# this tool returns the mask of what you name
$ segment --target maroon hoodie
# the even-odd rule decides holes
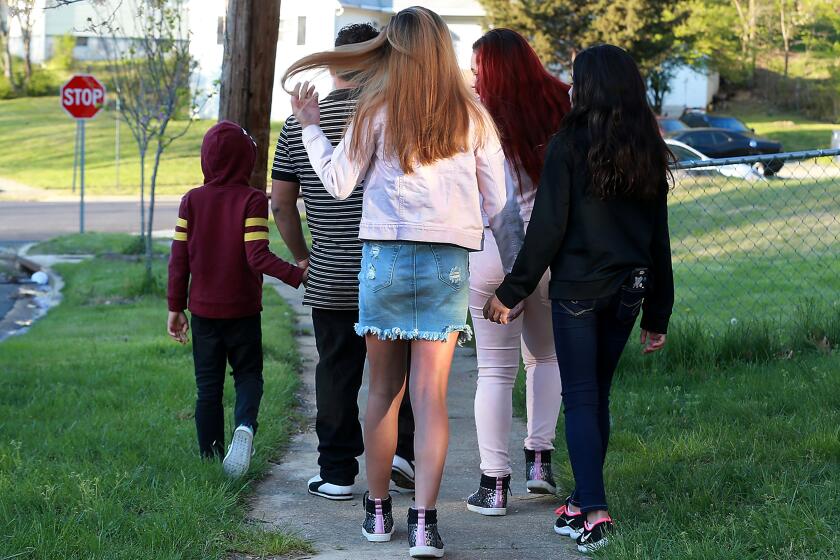
[[[229,121],[222,121],[210,129],[204,137],[201,152],[201,162],[205,185],[188,191],[181,201],[169,264],[168,305],[170,311],[179,312],[188,307],[193,314],[208,318],[237,318],[256,314],[261,311],[262,273],[273,276],[294,287],[300,286],[303,270],[276,257],[268,248],[268,200],[265,193],[248,186],[256,158],[256,144],[242,127]]]

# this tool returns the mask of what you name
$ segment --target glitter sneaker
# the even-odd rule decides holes
[[[444,544],[438,532],[437,521],[437,509],[409,508],[408,515],[408,531],[410,551],[410,556],[414,558],[440,558],[444,556]]]
[[[529,493],[540,494],[555,494],[557,490],[555,481],[553,476],[551,460],[551,450],[536,451],[524,449],[526,461],[526,488]]]
[[[467,510],[489,516],[501,516],[506,515],[507,495],[509,491],[510,479],[510,475],[503,477],[493,477],[482,474],[479,489],[467,499]]]
[[[390,497],[383,499],[371,499],[366,491],[364,496],[365,512],[365,518],[362,528],[362,533],[369,542],[389,542],[394,531],[394,523],[392,513],[392,501]]]

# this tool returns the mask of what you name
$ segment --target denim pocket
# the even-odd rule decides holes
[[[469,278],[469,256],[467,251],[461,248],[449,246],[438,246],[430,245],[431,252],[434,257],[437,269],[438,277],[441,283],[456,291],[468,284]]]
[[[359,275],[360,285],[374,292],[379,291],[390,286],[393,281],[396,261],[402,245],[397,243],[382,244],[378,243],[365,243],[363,250],[363,257]]]
[[[635,289],[627,286],[623,286],[620,291],[618,304],[616,312],[616,318],[620,321],[624,323],[634,322],[638,315],[642,305],[645,293],[645,289]]]
[[[555,300],[560,311],[572,317],[579,317],[592,312],[595,307],[595,300]]]

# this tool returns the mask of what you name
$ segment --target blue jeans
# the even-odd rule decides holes
[[[642,295],[621,291],[613,296],[591,300],[552,300],[553,329],[556,349],[561,376],[567,448],[576,485],[570,501],[584,511],[607,509],[603,477],[603,468],[610,432],[609,394],[615,368],[632,330],[642,301]]]

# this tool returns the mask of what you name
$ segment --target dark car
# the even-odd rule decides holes
[[[691,128],[670,135],[670,137],[692,147],[711,158],[721,158],[780,153],[782,147],[779,142],[750,136],[741,133],[719,128]],[[778,172],[783,165],[782,160],[771,160],[762,164],[756,164],[756,168],[761,168],[766,176],[770,176]]]
[[[657,122],[660,132],[664,136],[666,136],[690,128],[684,123],[677,118],[667,117],[657,117]]]
[[[679,119],[688,126],[694,128],[720,128],[749,135],[754,134],[754,129],[750,128],[742,121],[735,117],[717,114],[711,114],[701,110],[691,109],[687,109]]]

